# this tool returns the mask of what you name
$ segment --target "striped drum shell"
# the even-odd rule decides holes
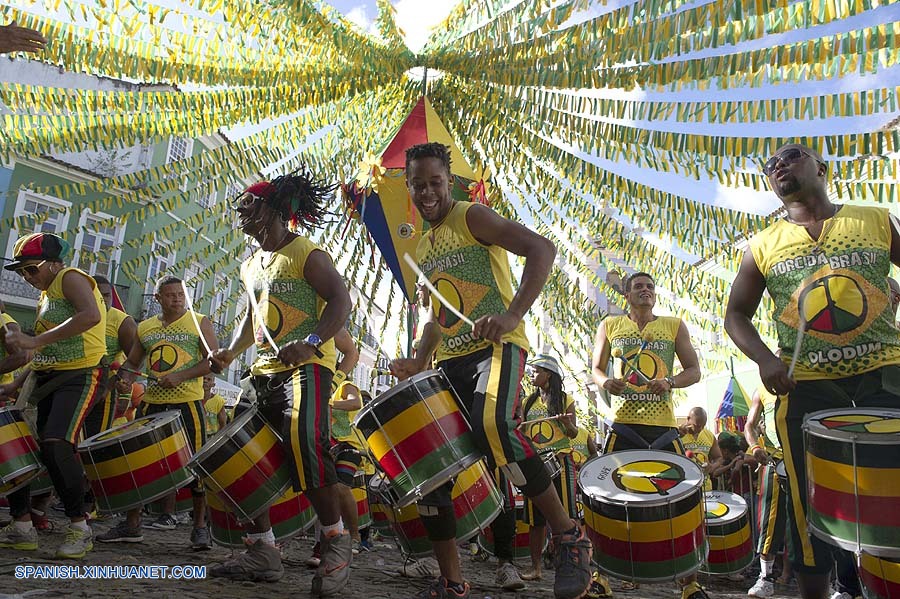
[[[317,516],[311,503],[303,493],[297,493],[290,488],[270,506],[268,514],[276,542],[287,540],[310,528],[317,521]],[[244,547],[243,537],[245,533],[243,526],[234,516],[218,495],[207,494],[210,535],[215,543],[222,546],[236,548]]]
[[[896,560],[876,557],[864,552],[860,556],[858,572],[865,599],[900,599],[900,560]]]
[[[40,459],[40,449],[29,425],[20,409],[11,407],[0,408],[0,497],[5,496],[31,482],[43,469]]]
[[[863,551],[879,557],[900,558],[900,475],[900,410],[883,408],[853,408],[818,412],[810,415],[803,425],[808,483],[808,524],[811,532],[825,541],[854,552]]]
[[[193,476],[187,468],[192,454],[179,411],[168,411],[143,417],[99,433],[81,443],[78,449],[85,472],[96,498],[97,511],[104,513],[117,513],[140,507],[175,491],[193,481]]]
[[[747,503],[740,495],[722,491],[705,492],[706,533],[709,550],[706,562],[700,569],[704,573],[724,575],[740,572],[750,565],[754,556],[750,519]]]

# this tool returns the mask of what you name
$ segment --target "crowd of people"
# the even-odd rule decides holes
[[[791,552],[783,576],[795,572],[803,598],[826,598],[834,562],[844,574],[853,557],[808,534],[804,515],[806,486],[801,426],[805,415],[827,407],[894,406],[900,335],[894,323],[888,279],[890,264],[900,265],[899,232],[885,209],[834,205],[825,192],[827,165],[816,151],[793,143],[778,150],[763,169],[788,215],[752,238],[726,308],[726,329],[740,350],[758,364],[763,387],[755,394],[745,434],[712,436],[705,411],[696,407],[679,426],[671,393],[701,380],[700,364],[683,320],[656,314],[655,278],[648,272],[631,273],[623,288],[628,313],[600,321],[591,363],[594,382],[611,398],[611,417],[602,444],[563,388],[564,369],[551,354],[533,357],[522,319],[545,286],[557,250],[547,238],[481,204],[453,200],[448,148],[431,142],[407,149],[406,173],[409,196],[426,224],[418,241],[417,262],[429,283],[448,282],[459,295],[452,305],[435,291],[423,292],[428,306],[414,354],[391,362],[391,372],[401,381],[436,367],[453,387],[479,453],[506,500],[492,524],[498,586],[518,591],[553,567],[556,599],[613,596],[609,578],[596,567],[598,553],[579,511],[579,467],[590,458],[639,449],[687,456],[698,463],[702,488],[732,491],[753,507],[774,478],[774,463],[785,463],[782,493],[771,495],[772,522],[756,513],[760,576],[748,592],[759,598],[773,594],[774,561],[787,535]],[[349,379],[359,355],[345,327],[352,306],[348,289],[328,254],[303,234],[321,223],[335,188],[304,169],[251,185],[232,202],[241,229],[257,246],[239,272],[249,303],[229,344],[220,348],[208,318],[189,309],[183,281],[167,274],[154,288],[162,312],[141,322],[110,306],[110,281],[65,265],[69,247],[62,237],[44,232],[21,236],[6,267],[42,292],[30,333],[3,314],[0,372],[17,374],[0,385],[0,400],[35,406],[34,436],[39,439],[41,461],[69,520],[65,540],[56,557],[82,559],[97,541],[142,543],[142,504],[105,532],[95,534],[85,517],[94,504],[77,451],[80,442],[126,420],[138,376],[146,381],[134,417],[178,412],[192,452],[199,452],[212,434],[228,431],[224,403],[212,396],[213,377],[253,345],[257,356],[246,375],[239,410],[255,410],[278,435],[287,458],[291,486],[311,502],[317,518],[312,591],[317,596],[336,596],[350,579],[354,552],[369,548],[368,530],[360,530],[353,490],[360,472],[372,477],[378,465],[352,423],[368,397]],[[466,598],[471,594],[460,559],[451,478],[418,498],[415,505],[441,574],[415,598]],[[814,349],[801,343],[809,323],[798,295],[835,272],[861,281],[871,317],[835,338],[817,334]],[[285,570],[267,509],[244,524],[248,550],[210,569],[211,576],[261,582],[280,580]],[[0,533],[0,547],[29,551],[39,546],[33,515],[35,500],[27,485],[7,495],[12,520]],[[196,479],[190,486],[193,517],[189,545],[196,551],[210,547],[205,487]],[[752,320],[765,290],[775,302],[779,355],[764,343]],[[520,573],[512,563],[512,544],[518,519],[529,526],[530,569]],[[864,342],[878,347],[865,360],[831,359],[829,349]],[[164,530],[176,527],[174,488],[151,526]],[[683,599],[705,599],[695,571],[678,578]],[[508,253],[524,258],[521,279],[514,285]],[[840,593],[859,594],[859,581],[839,576]],[[865,250],[865,262],[842,257]],[[522,378],[528,371],[531,393],[523,391]]]

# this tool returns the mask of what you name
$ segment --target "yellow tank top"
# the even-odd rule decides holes
[[[14,380],[14,372],[9,372],[0,374],[0,384],[8,384]],[[4,312],[5,313],[0,313],[0,320],[4,325],[9,324],[17,324],[15,320],[11,316]],[[0,361],[9,356],[4,345],[0,342]]]
[[[571,451],[572,445],[571,440],[565,433],[565,429],[555,420],[547,420],[540,422],[526,425],[524,431],[538,450],[544,450],[551,449],[557,452],[564,453]],[[532,404],[528,406],[524,416],[523,421],[535,420],[551,416],[547,405],[539,394]],[[567,413],[574,404],[574,399],[564,392],[563,402],[564,406],[562,412]]]
[[[890,273],[890,255],[891,233],[888,209],[844,205],[835,216],[824,221],[819,243],[814,242],[804,227],[781,219],[750,239],[750,249],[757,266],[765,278],[767,289],[776,306],[771,318],[776,324],[781,357],[787,363],[791,362],[798,331],[804,320],[807,324],[794,374],[796,380],[842,378],[870,371],[886,365],[900,364],[900,332],[894,325],[887,279]]]
[[[364,450],[359,435],[352,424],[359,410],[348,411],[331,408],[331,424],[332,436],[335,440],[348,443],[358,450]],[[355,390],[358,398],[360,396],[360,392],[357,386],[349,381],[345,381],[338,388],[332,396],[328,405],[333,405],[335,402],[343,400],[343,394],[345,390]]]
[[[225,406],[225,401],[223,397],[217,394],[213,394],[204,404],[204,412],[207,435],[215,434],[219,429],[218,414]]]
[[[696,463],[701,466],[709,462],[709,454],[715,440],[714,436],[709,430],[704,428],[698,435],[688,434],[681,437],[681,441],[685,450],[685,454]],[[712,486],[711,480],[707,473],[704,483],[704,491],[712,491]],[[687,454],[688,450],[692,453]]]
[[[305,237],[299,236],[264,260],[264,253],[259,249],[241,267],[241,277],[246,287],[251,287],[257,295],[260,313],[264,321],[260,323],[255,311],[251,311],[258,358],[251,368],[253,375],[281,372],[295,368],[281,363],[260,327],[266,326],[276,345],[280,348],[293,341],[301,341],[314,331],[325,308],[326,303],[305,279],[304,273],[305,263],[311,252],[321,249]],[[323,357],[313,356],[307,363],[319,364],[334,372],[336,361],[336,352],[333,340],[329,338],[319,349]]]
[[[72,370],[93,367],[100,363],[106,351],[105,339],[106,309],[94,279],[79,269],[69,267],[61,270],[54,279],[49,288],[42,292],[38,301],[35,328],[36,334],[40,334],[57,326],[69,319],[75,314],[74,306],[65,298],[62,287],[63,279],[68,273],[73,272],[83,276],[90,282],[100,315],[100,322],[78,335],[45,346],[36,351],[32,363],[32,368],[37,371],[50,370]]]
[[[126,357],[124,352],[119,343],[119,329],[124,321],[130,316],[117,308],[111,307],[107,313],[107,318],[105,334],[106,350],[106,355],[110,363],[115,362],[122,364]]]
[[[453,307],[473,321],[483,316],[505,312],[513,299],[512,277],[506,250],[496,245],[486,246],[478,242],[472,234],[466,221],[466,214],[472,203],[459,201],[455,203],[441,224],[423,233],[417,247],[418,264],[433,285]],[[443,306],[437,298],[433,297],[437,320],[441,328],[442,338],[437,354],[437,361],[467,355],[489,346],[489,341],[471,336],[472,328]],[[528,351],[529,346],[523,321],[516,328],[502,337],[502,341],[512,343]]]
[[[153,404],[177,404],[192,401],[199,401],[203,398],[202,375],[183,382],[174,388],[168,389],[160,387],[156,382],[157,378],[189,369],[198,364],[204,351],[200,339],[200,333],[189,313],[185,312],[180,318],[165,326],[160,319],[160,315],[149,318],[138,325],[138,339],[144,349],[146,358],[146,372],[149,380],[142,401]],[[195,313],[198,323],[205,317],[201,314]]]
[[[627,315],[609,317],[605,320],[607,337],[612,349],[620,348],[629,362],[634,365],[650,380],[664,378],[672,375],[675,355],[675,339],[682,320],[676,317],[660,316],[646,325],[642,333]],[[626,388],[622,395],[611,395],[615,421],[625,424],[638,424],[675,427],[676,423],[671,395],[661,396],[649,392],[629,367],[626,379]],[[612,357],[615,378],[622,378],[624,366],[621,359]],[[652,335],[652,339],[638,356],[644,337]]]

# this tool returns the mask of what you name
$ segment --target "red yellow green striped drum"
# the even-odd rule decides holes
[[[452,492],[452,497],[456,520],[456,539],[465,540],[486,529],[502,509],[503,499],[483,461],[478,461],[462,472],[456,479]],[[404,554],[414,557],[420,557],[428,555],[433,551],[415,505],[399,506],[395,504],[389,516],[393,526],[397,542]]]
[[[524,522],[521,517],[516,517],[515,536],[513,542],[513,559],[530,559],[530,525]],[[488,527],[478,536],[478,544],[488,555],[494,555],[494,540],[492,528]]]
[[[863,593],[864,599],[900,599],[900,561],[886,558],[879,558],[864,552],[860,555],[858,571]]]
[[[383,536],[388,537],[394,537],[394,532],[391,522],[393,502],[389,483],[385,478],[383,473],[378,472],[370,479],[368,487],[368,498],[372,520],[372,526],[376,530]]]
[[[582,493],[586,529],[595,547],[594,557],[603,572],[619,579],[648,583],[682,578],[698,570],[707,552],[704,526],[703,475],[698,466],[688,458],[673,453],[647,450],[628,450],[605,455],[589,460],[581,469],[578,480]]]
[[[117,513],[140,507],[175,491],[193,481],[193,476],[187,467],[192,455],[179,411],[167,411],[138,419],[107,430],[85,440],[78,448],[86,475],[96,497],[97,510],[102,513]]]
[[[40,449],[29,425],[20,409],[12,407],[0,408],[0,496],[5,496],[31,482],[33,478],[43,471],[43,466],[40,460]]]
[[[752,534],[747,503],[740,495],[724,491],[705,492],[706,528],[706,535],[709,551],[705,564],[700,569],[703,573],[723,575],[741,572],[752,562],[753,556]]]
[[[189,512],[193,509],[193,499],[190,487],[186,486],[181,488],[176,491],[176,495],[175,514],[181,514]],[[145,507],[146,511],[149,515],[158,516],[167,513],[164,508],[165,498],[152,502]]]
[[[808,524],[811,532],[821,539],[853,552],[864,551],[879,557],[900,558],[900,463],[900,410],[883,408],[853,408],[818,412],[809,416],[803,425],[808,483]]]
[[[252,520],[261,514],[291,486],[291,479],[286,455],[280,437],[257,412],[256,407],[251,407],[236,417],[195,455],[189,466],[208,491],[217,494],[232,513],[242,522]]]
[[[368,497],[364,472],[360,471],[354,478],[354,484],[351,491],[357,506],[358,528],[362,529],[372,525],[372,516],[370,510]]]
[[[386,474],[395,490],[398,506],[406,506],[439,487],[480,459],[480,454],[475,446],[470,427],[446,378],[440,371],[427,371],[409,378],[381,395],[359,411],[354,424],[366,441],[370,453]]]
[[[275,540],[279,542],[287,540],[309,529],[317,521],[317,516],[311,503],[303,493],[298,493],[289,488],[269,508],[269,515]],[[243,539],[245,532],[243,526],[228,509],[227,505],[218,495],[210,493],[207,497],[210,535],[218,545],[235,548],[244,547]]]

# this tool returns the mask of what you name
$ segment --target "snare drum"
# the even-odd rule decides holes
[[[742,497],[734,493],[719,491],[705,492],[706,533],[709,550],[705,565],[700,572],[711,574],[726,575],[743,571],[753,560],[752,534],[747,503]]]
[[[31,482],[33,478],[43,471],[43,467],[40,461],[40,449],[30,427],[24,417],[22,410],[14,407],[0,408],[0,496],[5,496]]]
[[[224,504],[241,521],[252,520],[268,509],[291,485],[291,478],[288,466],[289,461],[286,455],[279,436],[257,411],[254,406],[240,414],[197,453],[188,466],[209,491],[218,495]]]
[[[863,593],[864,599],[895,599],[900,598],[900,561],[884,558],[879,558],[864,552],[860,556],[858,571]]]
[[[368,444],[370,452],[395,488],[399,506],[408,505],[439,487],[479,460],[481,456],[475,446],[471,429],[445,376],[439,371],[428,371],[415,375],[395,386],[361,409],[353,423]]]
[[[366,528],[372,524],[372,516],[370,512],[364,472],[360,471],[355,475],[353,486],[351,490],[357,508],[358,524],[357,522],[358,529]]]
[[[466,540],[485,530],[502,509],[503,499],[483,461],[478,461],[460,474],[455,481],[452,492],[453,505],[456,519],[456,540]],[[401,507],[394,504],[389,515],[397,541],[403,553],[412,557],[421,557],[431,554],[432,547],[415,505]],[[383,501],[392,501],[391,493],[382,494]]]
[[[697,465],[688,458],[673,453],[647,450],[627,450],[604,455],[588,461],[581,469],[578,479],[584,501],[584,518],[588,534],[595,547],[594,557],[603,572],[620,579],[647,583],[680,579],[697,571],[705,558],[707,550],[704,532],[703,474]]]
[[[310,528],[317,521],[317,516],[312,505],[303,493],[297,493],[290,488],[269,507],[269,517],[276,542],[281,542],[289,539]],[[209,516],[210,536],[218,545],[235,548],[244,547],[243,539],[245,532],[243,526],[228,509],[226,505],[218,495],[210,493],[207,498]]]
[[[102,513],[117,513],[140,507],[164,496],[193,481],[193,476],[187,468],[192,454],[179,411],[168,411],[143,417],[102,432],[87,439],[77,448],[96,499],[97,510]]]
[[[808,522],[810,531],[822,540],[853,552],[865,551],[879,557],[900,557],[900,478],[900,444],[897,437],[900,432],[900,410],[883,408],[852,408],[819,412],[809,416],[803,425],[808,483]]]

